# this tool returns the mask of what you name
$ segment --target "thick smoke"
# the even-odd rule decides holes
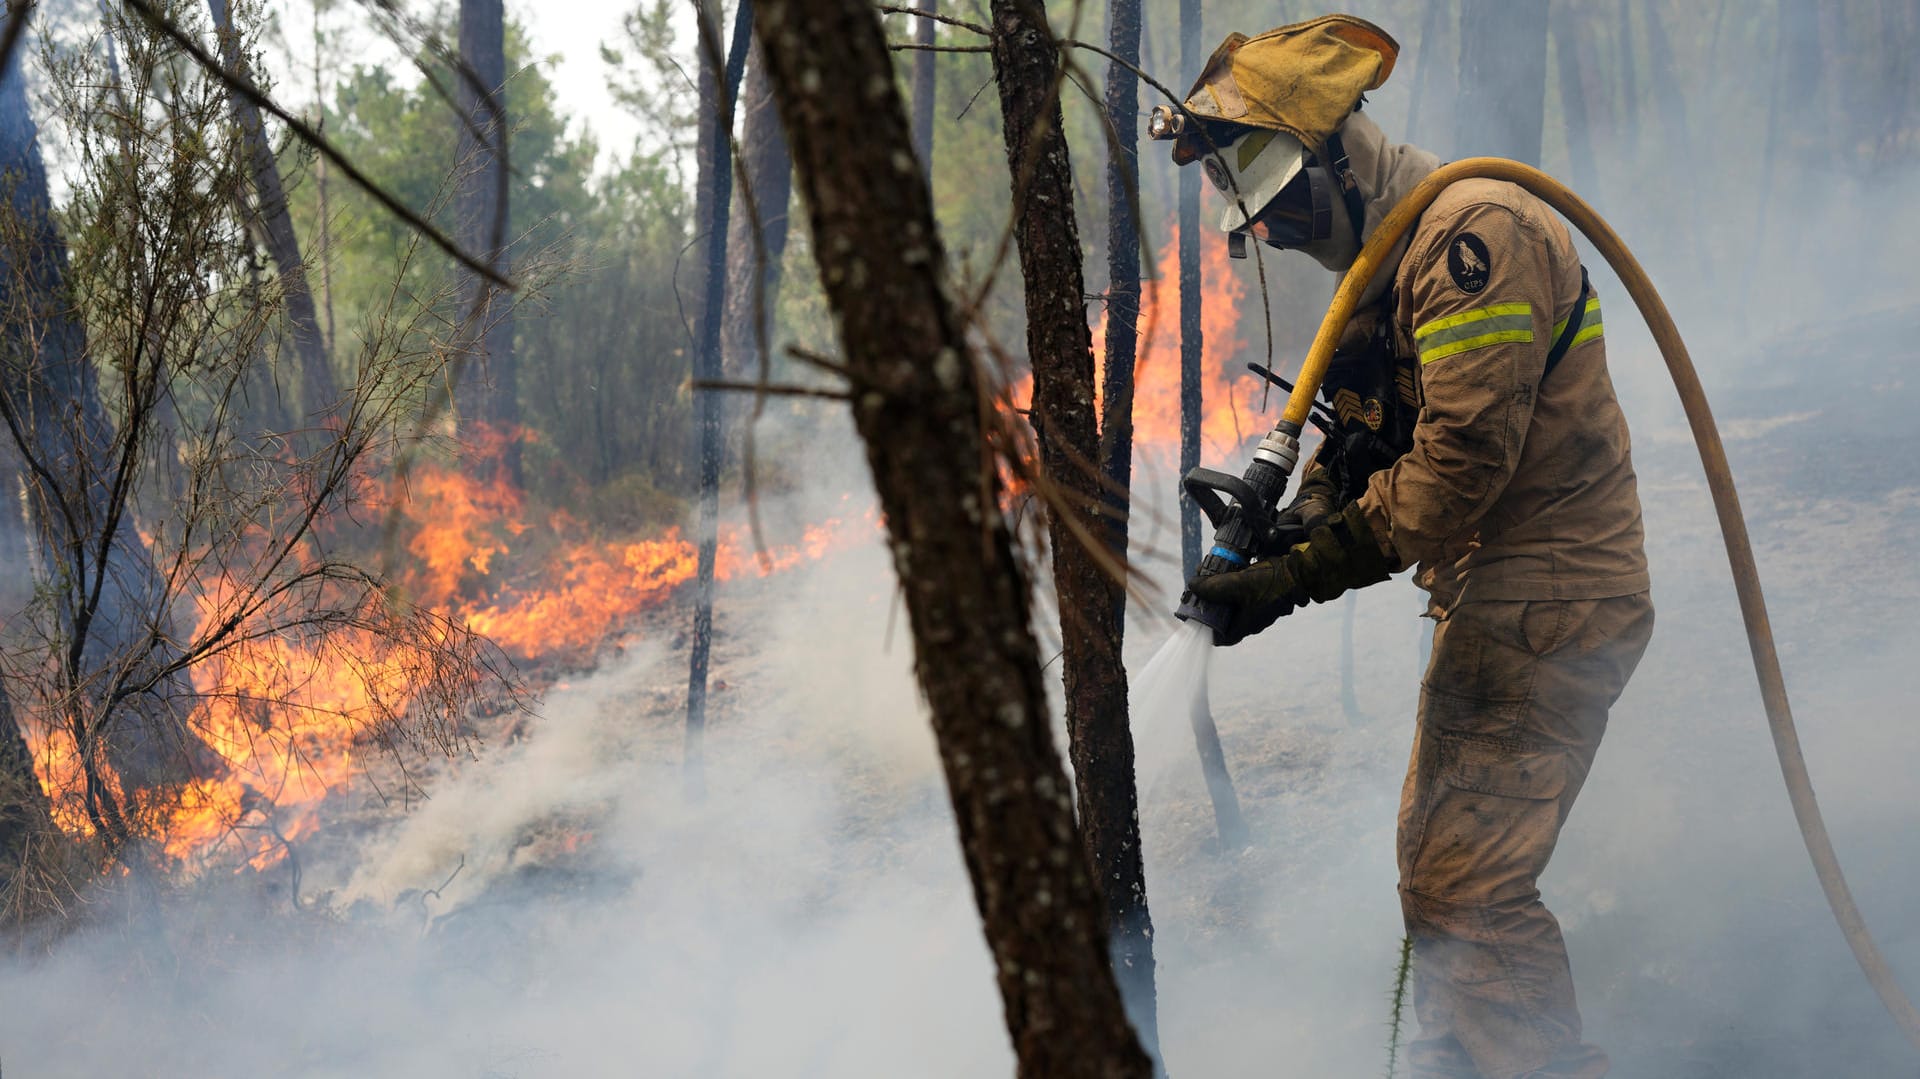
[[[21,1075],[208,1074],[479,1076],[1008,1075],[1013,1061],[912,672],[911,645],[877,529],[873,542],[773,579],[722,585],[705,798],[689,800],[680,768],[685,647],[664,617],[596,672],[552,691],[514,735],[436,769],[423,803],[404,812],[368,795],[303,862],[302,911],[289,917],[283,878],[203,881],[152,916],[118,917],[0,969],[0,1061]],[[1647,265],[1688,338],[1729,441],[1816,787],[1861,905],[1909,990],[1920,992],[1919,881],[1909,839],[1920,816],[1912,699],[1920,487],[1905,466],[1920,386],[1909,365],[1920,201],[1912,170],[1838,176],[1831,161],[1788,158],[1767,233],[1758,235],[1751,155],[1709,151],[1760,144],[1754,114],[1695,109],[1704,152],[1667,173],[1612,167],[1595,199]],[[1775,765],[1705,484],[1665,372],[1618,285],[1600,274],[1610,365],[1633,427],[1659,615],[1651,649],[1626,693],[1542,889],[1566,929],[1589,1037],[1614,1053],[1620,1074],[1757,1079],[1910,1074],[1913,1058],[1854,967],[1808,867]],[[1392,835],[1423,655],[1418,594],[1399,580],[1354,599],[1358,718],[1341,711],[1341,605],[1310,608],[1212,661],[1211,700],[1253,836],[1246,850],[1220,852],[1189,740],[1143,737],[1140,767],[1164,1050],[1176,1075],[1382,1074],[1398,938]],[[1170,467],[1143,463],[1135,543],[1165,609],[1178,590]],[[1316,316],[1331,282],[1283,258],[1274,298]],[[1172,629],[1149,600],[1129,627],[1129,659],[1137,672]],[[1391,135],[1407,117],[1404,89],[1390,84],[1371,107]],[[1282,370],[1302,351],[1312,322],[1277,325]],[[1421,132],[1449,131],[1444,95],[1421,104]],[[837,498],[788,507],[788,522],[843,510]],[[1136,715],[1139,728],[1179,731],[1185,716]],[[1637,149],[1598,141],[1600,159],[1638,163]],[[1258,309],[1243,313],[1243,339],[1259,342]],[[1707,243],[1677,239],[1704,213]]]

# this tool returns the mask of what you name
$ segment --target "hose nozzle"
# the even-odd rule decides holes
[[[1175,614],[1178,619],[1204,625],[1213,631],[1216,643],[1227,630],[1233,610],[1226,605],[1200,599],[1189,590],[1184,593]]]

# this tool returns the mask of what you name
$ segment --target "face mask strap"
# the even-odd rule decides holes
[[[1337,132],[1328,136],[1326,143],[1327,154],[1331,161],[1331,170],[1341,190],[1354,231],[1355,238],[1363,242],[1365,238],[1364,224],[1365,220],[1364,200],[1340,137]]]

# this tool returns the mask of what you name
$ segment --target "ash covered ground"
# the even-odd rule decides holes
[[[1011,1073],[1011,1056],[910,664],[910,648],[876,539],[777,577],[722,587],[704,799],[687,798],[683,758],[684,618],[666,612],[463,760],[432,766],[425,802],[401,806],[365,789],[302,854],[301,910],[288,911],[286,871],[200,882],[152,916],[118,915],[0,971],[0,1062],[21,1075],[208,1074],[475,1076],[979,1076]],[[1766,732],[1729,578],[1694,449],[1649,351],[1609,325],[1642,479],[1659,619],[1653,646],[1624,699],[1544,888],[1567,931],[1590,1037],[1615,1053],[1618,1075],[1702,1079],[1913,1074],[1915,1061],[1853,965],[1803,855]],[[1402,581],[1356,599],[1357,717],[1341,710],[1340,604],[1309,610],[1213,661],[1212,702],[1253,833],[1248,849],[1221,852],[1190,753],[1141,760],[1164,1049],[1173,1075],[1381,1075],[1398,928],[1392,832],[1422,654],[1418,596]],[[1906,984],[1920,988],[1920,912],[1912,838],[1920,812],[1912,702],[1920,485],[1909,469],[1920,383],[1884,343],[1908,336],[1920,310],[1899,306],[1743,346],[1736,366],[1694,342],[1740,482],[1813,775],[1859,901]],[[1129,631],[1136,670],[1172,628],[1163,617],[1139,617]],[[1165,550],[1173,541],[1164,520],[1136,527],[1137,544]],[[806,520],[802,507],[773,507],[772,535]],[[1164,590],[1176,585],[1169,560],[1147,558]],[[1139,498],[1171,490],[1148,469]]]

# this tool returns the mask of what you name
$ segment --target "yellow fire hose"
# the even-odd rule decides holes
[[[1908,1040],[1920,1049],[1920,1014],[1902,990],[1873,939],[1847,885],[1817,803],[1792,717],[1750,540],[1724,448],[1695,368],[1667,309],[1647,275],[1612,228],[1585,202],[1554,178],[1523,163],[1497,158],[1470,158],[1437,169],[1392,209],[1360,252],[1335,295],[1308,354],[1282,416],[1282,425],[1299,432],[1360,294],[1398,240],[1446,186],[1466,178],[1485,178],[1516,183],[1564,214],[1594,244],[1627,288],[1652,332],[1675,383],[1703,463],[1731,567],[1770,730],[1798,825],[1829,905],[1862,971]]]

